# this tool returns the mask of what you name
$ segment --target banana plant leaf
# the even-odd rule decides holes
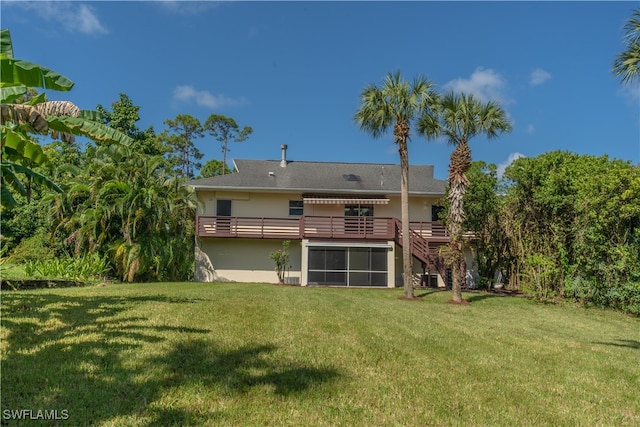
[[[49,160],[39,144],[33,141],[27,136],[21,132],[17,132],[6,126],[2,126],[2,136],[0,142],[3,153],[7,148],[13,150],[8,153],[11,160],[26,159],[36,165],[40,165],[45,163]]]
[[[23,85],[17,85],[19,86],[0,87],[0,103],[3,104],[9,103],[13,101],[27,93],[28,88]]]
[[[129,146],[133,141],[130,137],[123,133],[106,125],[91,120],[87,120],[82,117],[56,116],[48,116],[47,121],[51,130],[87,137],[91,139],[103,142],[118,142]]]
[[[72,89],[74,84],[71,80],[52,70],[27,61],[16,59],[0,57],[0,87],[21,86],[21,85],[61,91],[68,91]]]
[[[0,192],[0,202],[2,207],[13,207],[17,205],[12,193],[11,189],[16,192],[22,195],[26,195],[26,189],[17,175],[22,173],[31,181],[35,183],[46,187],[59,193],[63,190],[54,182],[49,178],[25,166],[3,160],[0,164],[0,170],[2,185]]]
[[[13,207],[17,206],[17,203],[14,198],[10,190],[4,185],[0,188],[0,205],[3,207]]]
[[[9,58],[13,58],[13,51],[11,38],[9,29],[2,29],[0,32],[0,55],[3,55]]]
[[[25,166],[10,162],[4,161],[0,163],[2,171],[3,178],[7,178],[7,176],[16,176],[16,174],[22,174],[28,177],[33,182],[37,184],[42,185],[57,192],[62,192],[62,189],[48,177]],[[21,184],[17,184],[17,188],[19,188]]]
[[[23,86],[34,87],[62,91],[67,91],[71,90],[74,84],[71,80],[52,70],[30,62],[14,58],[11,38],[9,29],[2,29],[0,32],[0,87]]]

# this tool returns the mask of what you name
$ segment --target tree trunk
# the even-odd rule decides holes
[[[411,240],[409,218],[408,189],[409,191],[409,168],[407,142],[403,137],[399,142],[399,151],[401,162],[401,214],[402,230],[403,262],[404,288],[404,297],[410,299],[414,299],[414,293],[412,281],[412,265]]]
[[[226,173],[226,164],[227,150],[227,146],[228,140],[225,138],[223,142],[223,150],[222,148],[223,154],[223,162],[222,175],[225,175]]]
[[[447,225],[451,240],[450,243],[449,262],[452,268],[452,301],[455,303],[462,303],[462,293],[463,263],[464,259],[463,250],[462,227],[465,217],[463,203],[463,198],[469,183],[465,173],[469,168],[471,164],[471,154],[467,142],[463,140],[458,145],[451,155],[449,174],[449,208]]]

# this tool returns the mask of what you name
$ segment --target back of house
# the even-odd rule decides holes
[[[402,287],[402,257],[400,183],[400,166],[392,164],[292,161],[286,158],[287,147],[282,145],[281,160],[235,160],[236,173],[195,180],[188,183],[194,189],[201,204],[196,221],[197,231],[195,281],[277,282],[277,277],[270,254],[281,248],[284,241],[289,241],[289,260],[285,273],[285,282],[290,284],[362,287]],[[439,220],[446,182],[433,178],[433,165],[411,165],[409,172],[409,202],[411,246],[415,284],[444,287],[451,277],[437,251],[450,240]]]

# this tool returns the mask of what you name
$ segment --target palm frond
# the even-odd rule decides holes
[[[634,83],[640,76],[640,9],[636,9],[629,20],[624,27],[625,32],[624,39],[626,43],[626,49],[618,55],[614,61],[612,69],[615,76],[621,78],[622,83]]]

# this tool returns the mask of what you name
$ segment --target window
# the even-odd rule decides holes
[[[216,202],[216,215],[219,216],[231,216],[231,200],[219,199]]]
[[[431,209],[432,211],[432,221],[439,221],[444,220],[444,206],[432,205]]]
[[[345,205],[345,216],[356,216],[360,217],[365,216],[373,216],[373,205],[365,205],[355,204],[353,205]]]
[[[289,216],[302,216],[304,211],[304,205],[302,200],[290,200],[289,203]]]
[[[231,230],[231,225],[232,201],[224,199],[217,199],[216,204],[216,214],[218,217],[216,220],[216,229],[217,233],[229,233]]]
[[[311,247],[309,250],[308,283],[312,285],[368,286],[387,287],[387,254],[388,248],[348,247]]]
[[[344,215],[349,218],[345,218],[345,233],[361,234],[362,232],[373,233],[373,223],[365,217],[373,217],[373,205],[351,204],[353,205],[345,205]]]

